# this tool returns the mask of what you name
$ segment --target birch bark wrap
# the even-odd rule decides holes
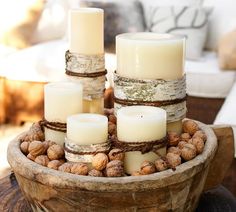
[[[115,73],[114,76],[114,80],[115,112],[120,108],[125,106],[132,105],[147,105],[160,107],[165,110],[166,110],[167,114],[167,119],[168,123],[177,121],[185,118],[187,109],[186,108],[186,78],[184,75],[181,79],[175,80],[165,80],[161,79],[151,80],[143,80],[123,77]]]
[[[68,77],[70,81],[82,83],[83,87],[83,95],[84,99],[90,100],[98,98],[102,98],[105,87],[105,73],[106,75],[105,66],[105,61],[104,54],[92,55],[87,55],[75,53],[72,53],[68,50],[65,55],[66,61],[66,74]]]
[[[112,143],[108,142],[97,144],[83,145],[79,145],[72,142],[66,138],[65,141],[65,156],[68,161],[75,162],[80,162],[91,163],[92,161],[93,155],[94,155],[101,152],[104,153],[108,153],[110,149]]]

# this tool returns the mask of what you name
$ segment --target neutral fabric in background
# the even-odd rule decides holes
[[[146,3],[143,4],[147,30],[147,31],[159,33],[168,33],[186,36],[186,58],[189,59],[196,60],[200,58],[205,44],[207,34],[208,18],[210,14],[210,10],[205,8],[200,7],[176,6],[167,7],[153,6],[153,2],[150,6]]]

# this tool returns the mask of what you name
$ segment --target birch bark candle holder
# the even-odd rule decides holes
[[[117,70],[114,77],[114,89],[115,111],[125,106],[138,105],[143,105],[160,107],[166,110],[167,114],[167,130],[180,133],[182,129],[182,119],[185,118],[186,112],[186,82],[184,72],[185,46],[185,38],[181,36],[176,36],[168,34],[144,33],[126,33],[117,36],[116,39],[117,65]]]

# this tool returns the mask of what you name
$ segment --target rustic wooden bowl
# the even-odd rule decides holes
[[[204,152],[191,161],[182,164],[176,168],[176,172],[170,169],[162,172],[144,176],[133,176],[113,178],[82,176],[62,172],[50,169],[37,164],[26,158],[20,150],[19,146],[20,142],[17,138],[10,143],[8,150],[8,161],[13,169],[20,187],[25,197],[29,202],[34,211],[39,209],[47,211],[127,211],[193,211],[197,206],[199,198],[203,190],[211,161],[214,156],[217,149],[217,139],[214,133],[210,127],[200,123],[198,124],[206,134],[208,139],[205,145]]]

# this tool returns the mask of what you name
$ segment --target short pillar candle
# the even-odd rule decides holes
[[[129,106],[121,108],[117,112],[117,137],[119,141],[126,142],[146,142],[158,140],[163,139],[166,135],[166,114],[165,110],[156,107],[146,106]],[[126,173],[130,174],[134,171],[138,171],[140,169],[141,163],[146,160],[154,162],[159,156],[155,153],[151,152],[143,154],[139,151],[125,152],[125,159],[124,164]],[[157,151],[161,155],[166,155],[166,147],[163,147]]]
[[[89,56],[96,55],[100,55],[104,54],[104,11],[99,8],[80,8],[78,9],[74,9],[70,10],[69,17],[69,51],[72,53],[84,55]],[[104,106],[104,98],[91,98],[93,99],[83,98],[83,113],[98,113],[102,114]],[[71,78],[70,76],[70,80],[77,82],[76,78]],[[91,67],[87,67],[88,69]]]
[[[116,38],[117,67],[117,72],[121,77],[125,77],[133,79],[148,80],[154,80],[158,79],[169,80],[176,80],[181,79],[184,75],[185,51],[185,38],[182,36],[177,36],[169,34],[162,34],[143,32],[145,33],[127,33],[119,35]],[[182,125],[181,120],[168,123],[167,128],[180,132],[182,129]]]
[[[82,96],[83,90],[82,85],[78,83],[66,82],[56,82],[54,83],[49,83],[45,85],[44,90],[44,116],[47,122],[55,122],[62,123],[66,124],[67,117],[74,114],[81,113],[83,109],[82,108]],[[56,131],[45,127],[45,139],[53,141],[63,146],[65,136],[65,132]]]
[[[88,113],[84,113],[84,114],[73,115],[67,118],[67,130],[66,143],[66,147],[69,146],[74,150],[72,151],[77,151],[72,147],[76,147],[79,152],[83,152],[83,147],[89,146],[87,147],[90,148],[90,145],[96,145],[103,144],[107,142],[108,142],[108,118],[104,115]],[[92,154],[87,155],[82,153],[81,157],[79,156],[75,154],[75,156],[71,156],[67,157],[67,150],[66,152],[66,158],[70,161],[75,162],[91,162]]]

